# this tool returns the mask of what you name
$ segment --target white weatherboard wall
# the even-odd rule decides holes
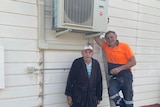
[[[5,84],[4,75],[4,50],[3,46],[0,46],[0,89],[1,89],[5,88]]]
[[[67,77],[69,70],[56,70],[56,68],[66,68],[70,68],[72,61],[76,58],[81,56],[80,51],[66,50],[54,50],[56,49],[40,50],[38,47],[38,40],[39,34],[38,30],[39,26],[38,21],[38,17],[40,17],[38,13],[38,0],[1,0],[0,7],[0,43],[4,48],[4,60],[5,82],[5,88],[0,90],[0,107],[41,107],[43,103],[43,107],[68,107],[64,93],[66,82]],[[109,23],[108,30],[113,30],[117,32],[119,40],[130,44],[135,54],[137,61],[137,65],[133,67],[134,81],[134,97],[135,107],[139,107],[143,105],[158,103],[160,102],[160,68],[159,63],[160,65],[160,47],[159,43],[160,39],[160,0],[109,0]],[[50,43],[66,45],[74,45],[81,46],[86,43],[86,39],[81,35],[67,35],[66,37],[62,36],[55,38],[54,35],[55,31],[51,30],[51,20],[52,0],[45,0],[45,39]],[[103,100],[99,106],[100,107],[109,107],[108,97],[103,64],[103,60],[100,47],[95,44],[94,47],[95,52],[94,57],[99,60],[103,73],[103,81],[104,87]],[[32,74],[28,74],[27,67],[42,68],[42,64],[44,64],[44,68],[55,68],[54,70],[44,70],[44,91],[42,86],[43,80],[42,82],[43,77],[41,73]],[[44,92],[44,95],[41,94]]]
[[[40,75],[38,74],[36,75],[27,73],[27,67],[30,66],[38,66],[40,58],[39,55],[39,50],[37,47],[37,14],[37,1],[35,0],[5,0],[1,0],[0,7],[0,43],[4,48],[4,61],[5,83],[5,88],[0,90],[0,106],[3,107],[37,107],[41,105],[42,101],[41,97],[39,97],[41,90],[39,83],[40,81]]]

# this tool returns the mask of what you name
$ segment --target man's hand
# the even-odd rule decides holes
[[[100,104],[100,100],[97,100],[97,104]]]
[[[120,67],[114,68],[109,72],[114,75],[114,74],[118,74],[121,70],[121,68]]]
[[[71,105],[73,104],[71,96],[67,96],[67,102],[69,106],[73,106]]]

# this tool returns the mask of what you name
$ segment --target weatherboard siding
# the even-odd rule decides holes
[[[36,0],[15,0],[17,1],[9,0],[2,0],[0,4],[0,40],[1,44],[4,48],[4,60],[5,82],[5,88],[0,90],[0,103],[1,107],[37,107],[41,105],[42,101],[41,97],[39,97],[41,90],[39,83],[40,81],[38,78],[41,76],[39,75],[28,74],[27,69],[27,67],[32,66],[38,66],[39,60],[39,50],[37,47],[37,15],[37,7]]]
[[[4,48],[4,56],[5,84],[5,88],[0,90],[0,105],[3,107],[40,107],[43,102],[43,107],[68,107],[64,93],[67,77],[69,72],[68,68],[70,68],[72,63],[74,59],[81,56],[80,51],[66,50],[40,50],[38,47],[38,39],[39,35],[38,28],[38,0],[2,0],[0,4],[0,43]],[[127,42],[132,48],[134,52],[137,61],[137,65],[133,69],[134,81],[133,85],[134,91],[134,99],[135,107],[152,104],[160,102],[160,65],[159,67],[160,61],[160,47],[159,43],[160,39],[160,12],[160,1],[156,0],[109,0],[109,7],[108,11],[109,19],[108,30],[112,30],[116,31],[118,35],[118,39],[123,42]],[[68,45],[73,45],[82,46],[86,43],[86,39],[82,35],[76,34],[69,35],[57,37],[58,38],[54,37],[55,31],[51,29],[52,25],[52,0],[45,0],[45,38],[48,42],[57,44]],[[103,93],[103,100],[98,107],[109,107],[109,101],[105,75],[101,48],[94,42],[94,58],[98,59],[100,63],[102,69],[104,90]],[[54,68],[51,70],[44,70],[44,87],[42,88],[43,77],[41,73],[29,74],[27,71],[27,67],[42,68],[41,63],[43,59],[44,68]],[[63,68],[60,70],[55,68]],[[62,69],[67,67],[67,70]],[[44,91],[44,95],[40,95],[43,93]]]

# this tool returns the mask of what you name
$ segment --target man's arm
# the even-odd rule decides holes
[[[74,60],[74,62],[72,64],[70,71],[68,75],[66,86],[65,93],[65,95],[70,96],[72,95],[73,82],[75,78],[75,71],[74,73],[76,66],[76,60]]]
[[[98,61],[97,63],[97,70],[98,74],[97,72],[98,79],[97,77],[98,81],[97,79],[96,91],[97,99],[97,104],[99,104],[102,99],[103,88],[102,79],[102,75],[100,65]]]
[[[72,93],[73,83],[75,74],[74,73],[76,64],[75,63],[75,59],[74,62],[72,64],[70,71],[68,75],[66,87],[65,92],[66,97],[67,95],[67,102],[69,106],[72,106],[73,102],[72,101],[72,96],[71,98]]]
[[[117,74],[121,71],[124,70],[129,69],[134,66],[136,65],[136,60],[134,56],[130,58],[128,62],[128,63],[113,69],[110,71],[112,74]]]
[[[102,41],[99,36],[95,37],[94,38],[94,39],[99,46],[102,46]]]

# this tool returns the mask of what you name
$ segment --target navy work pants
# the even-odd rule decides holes
[[[109,81],[109,86],[108,91],[110,99],[111,99],[115,102],[116,106],[125,107],[133,107],[133,92],[132,85],[133,79],[132,75],[125,75],[118,77],[113,77],[115,76],[111,77],[111,79]],[[122,91],[123,97],[124,98],[120,97],[119,92]]]

